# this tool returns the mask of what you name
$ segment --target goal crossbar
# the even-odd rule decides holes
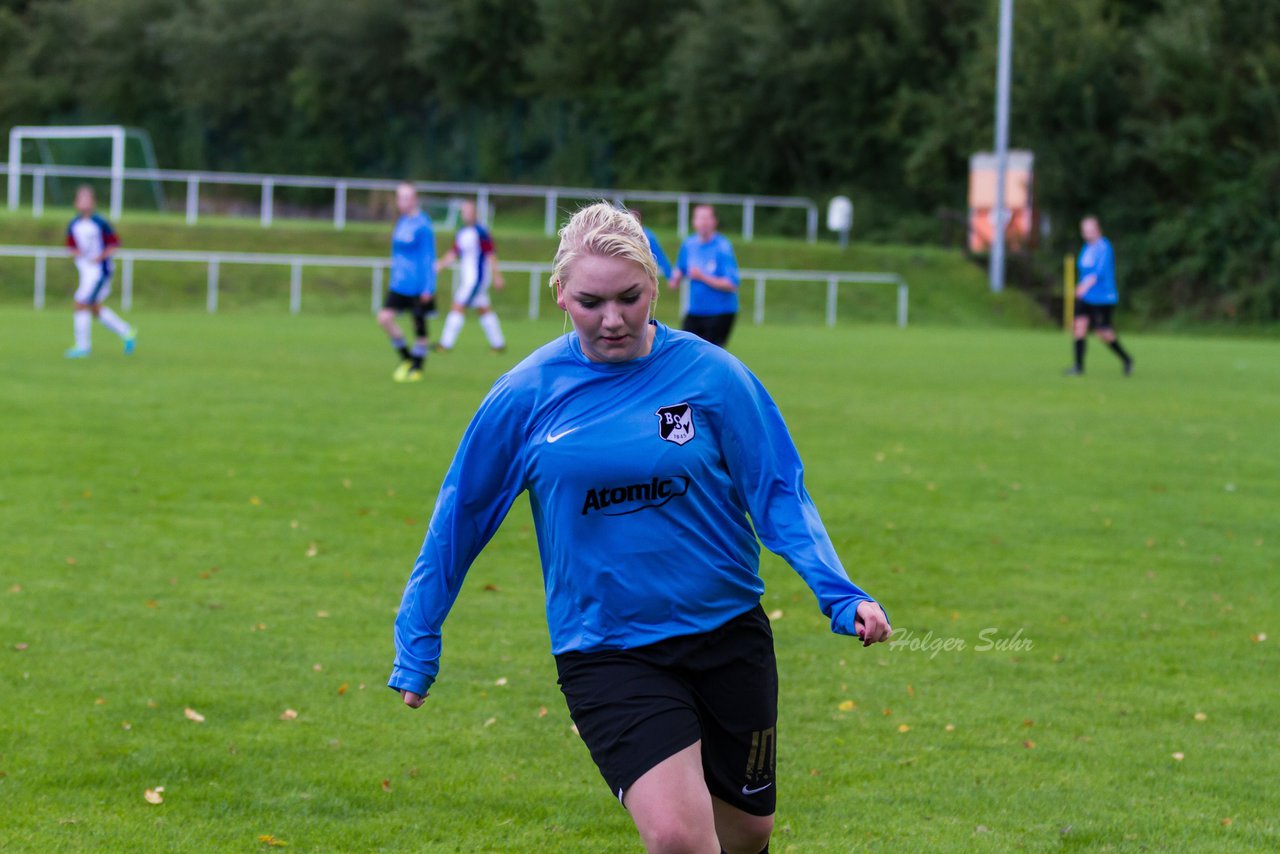
[[[19,207],[21,196],[22,142],[27,139],[110,139],[112,146],[110,173],[110,215],[112,219],[119,219],[122,211],[125,164],[125,146],[127,129],[120,125],[95,125],[91,126],[15,126],[10,130],[8,168],[8,209],[15,210]]]

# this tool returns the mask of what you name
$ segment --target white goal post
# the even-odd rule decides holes
[[[8,208],[15,211],[19,205],[21,196],[22,142],[26,139],[110,139],[112,146],[110,173],[110,217],[115,220],[120,218],[123,204],[123,190],[125,167],[125,147],[127,128],[119,125],[103,125],[99,126],[15,126],[9,132],[8,184]]]

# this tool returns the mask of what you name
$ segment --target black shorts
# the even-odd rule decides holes
[[[435,312],[435,297],[430,297],[424,301],[421,297],[404,295],[393,291],[388,291],[384,300],[383,308],[399,313],[408,311],[416,315],[427,316]]]
[[[683,324],[683,330],[694,334],[709,342],[722,347],[726,345],[736,317],[734,313],[711,315],[686,315]]]
[[[1098,330],[1104,330],[1113,328],[1112,324],[1113,304],[1093,304],[1077,299],[1075,303],[1075,318],[1087,317],[1091,328]]]
[[[761,816],[772,815],[776,804],[775,766],[778,681],[771,628],[760,605],[709,632],[673,638],[630,650],[562,653],[556,657],[560,685],[577,728],[612,793],[622,801],[624,794],[642,775],[667,758],[701,740],[702,767],[710,794],[748,813]]]

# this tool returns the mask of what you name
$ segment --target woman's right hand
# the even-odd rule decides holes
[[[411,708],[418,708],[422,706],[427,695],[420,695],[411,691],[401,690],[401,693],[404,703]]]

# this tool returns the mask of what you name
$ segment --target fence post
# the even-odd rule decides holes
[[[827,280],[827,296],[826,325],[829,327],[834,327],[836,323],[837,300],[838,294],[838,280],[836,276],[830,276]]]
[[[273,216],[273,197],[274,181],[270,178],[264,178],[262,185],[262,191],[260,221],[261,227],[271,227]]]
[[[133,289],[133,258],[127,256],[122,259],[122,282],[121,305],[123,310],[130,311],[132,307]]]
[[[189,225],[195,225],[198,217],[199,199],[199,180],[198,176],[190,175],[187,181],[186,214],[186,223]]]
[[[554,236],[556,231],[556,222],[557,194],[553,191],[547,191],[545,198],[544,221],[544,232],[545,236],[550,237]]]
[[[35,267],[34,290],[33,300],[35,309],[40,310],[44,308],[45,302],[46,278],[46,254],[40,253],[35,256]]]
[[[1074,324],[1074,310],[1076,279],[1076,260],[1074,255],[1064,255],[1063,274],[1063,322],[1064,330],[1071,334]]]
[[[678,199],[678,237],[682,239],[688,236],[689,230],[689,197],[686,195],[680,195]]]
[[[742,235],[744,243],[753,240],[754,226],[754,214],[755,204],[754,199],[748,198],[743,202],[743,224]]]
[[[380,310],[382,299],[382,267],[376,264],[372,266],[371,285],[371,312],[375,314]]]
[[[530,320],[538,320],[540,312],[540,271],[536,268],[530,271],[530,286],[528,310],[528,316]]]
[[[347,186],[345,182],[338,181],[335,186],[334,228],[340,230],[345,228],[347,208]]]
[[[762,274],[756,277],[756,290],[753,300],[754,304],[751,314],[751,322],[758,326],[764,325],[764,288],[765,276]]]
[[[814,243],[817,241],[818,229],[818,210],[816,205],[810,204],[807,208],[806,239],[808,243]]]
[[[207,293],[206,308],[209,313],[216,313],[218,302],[218,286],[219,264],[217,257],[210,257],[208,265],[207,276]]]
[[[476,207],[477,205],[478,218],[481,224],[488,225],[490,220],[489,197],[489,191],[487,187],[482,187],[477,191]]]
[[[898,326],[901,328],[906,328],[908,323],[908,285],[901,282],[898,286]]]
[[[33,216],[38,217],[43,215],[44,204],[45,172],[43,169],[37,168],[33,170],[33,194],[32,198]]]
[[[301,304],[301,277],[302,269],[300,261],[294,260],[291,264],[290,287],[290,312],[295,315],[300,312]]]

